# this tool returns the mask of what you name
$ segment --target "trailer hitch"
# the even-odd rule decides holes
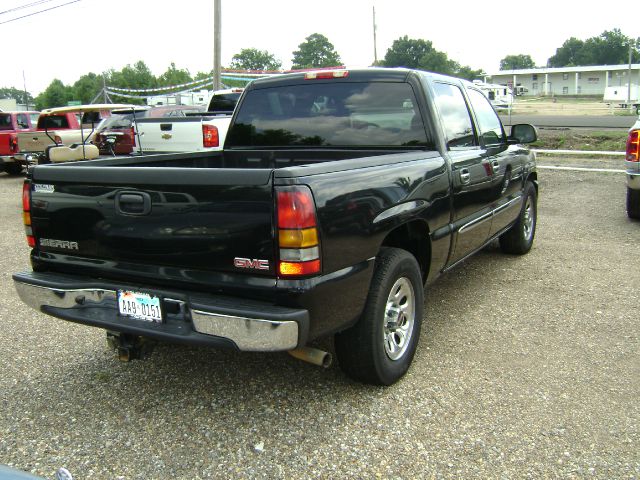
[[[136,359],[142,360],[147,358],[151,355],[156,344],[156,342],[148,338],[129,334],[107,331],[107,343],[110,348],[115,351],[120,361],[127,362]]]

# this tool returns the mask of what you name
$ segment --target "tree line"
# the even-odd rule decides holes
[[[631,50],[631,63],[640,63],[640,38],[629,38],[618,29],[614,29],[584,40],[572,37],[565,41],[562,46],[556,49],[556,53],[547,60],[546,67],[554,68],[579,66],[618,65],[627,64],[629,60],[629,54]],[[508,55],[500,61],[500,70],[514,70],[536,68],[534,61],[529,54],[519,54],[515,55]]]
[[[150,89],[172,86],[210,78],[213,72],[199,72],[192,76],[187,69],[179,69],[173,62],[164,73],[156,77],[142,60],[141,60],[118,71],[112,69],[101,74],[89,73],[82,76],[72,85],[65,85],[55,78],[44,91],[34,99],[29,93],[13,88],[0,88],[0,97],[14,98],[20,103],[26,103],[39,109],[65,105],[72,100],[90,104],[106,86],[129,89]],[[633,62],[640,62],[640,39],[632,39],[622,34],[620,30],[614,29],[583,41],[572,37],[564,42],[547,62],[548,67],[584,66],[591,65],[615,65],[627,63],[630,47]],[[382,60],[373,63],[377,66],[415,68],[473,80],[482,76],[484,72],[461,64],[449,58],[447,54],[434,48],[431,40],[413,39],[406,35],[394,41]],[[327,37],[317,32],[306,38],[293,53],[292,69],[318,68],[341,65],[341,57]],[[279,71],[283,63],[268,51],[254,48],[244,48],[233,56],[229,68],[235,70]],[[529,54],[506,55],[500,62],[500,70],[510,70],[535,68],[535,64]],[[127,99],[126,103],[143,103],[142,99]],[[232,87],[242,84],[232,81],[227,81]]]

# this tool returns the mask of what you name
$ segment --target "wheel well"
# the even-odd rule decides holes
[[[536,190],[536,195],[538,192],[538,182],[537,173],[535,172],[531,172],[527,177],[525,180],[526,181],[530,181],[533,183]]]
[[[428,226],[422,221],[416,220],[400,226],[388,233],[382,243],[381,247],[393,247],[403,249],[414,255],[419,264],[423,280],[425,281],[429,271],[431,256],[431,246]]]

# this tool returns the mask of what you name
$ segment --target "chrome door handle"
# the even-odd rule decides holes
[[[463,184],[469,184],[470,182],[470,173],[468,169],[461,169],[460,172],[460,179]]]

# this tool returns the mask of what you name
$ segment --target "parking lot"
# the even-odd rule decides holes
[[[150,359],[121,364],[106,346],[104,332],[42,315],[22,305],[15,292],[10,274],[28,268],[28,253],[21,217],[21,178],[0,175],[1,266],[0,301],[0,462],[50,478],[61,465],[71,470],[75,479],[228,478],[631,478],[640,477],[640,223],[628,221],[624,207],[626,179],[622,173],[540,170],[538,231],[533,250],[524,257],[505,256],[493,245],[428,287],[424,327],[415,361],[407,376],[393,387],[379,388],[352,383],[335,365],[327,371],[296,360],[285,354],[253,354],[165,345],[158,347]],[[590,161],[606,168],[622,168],[622,161]],[[567,165],[581,162],[541,159],[543,165]]]

